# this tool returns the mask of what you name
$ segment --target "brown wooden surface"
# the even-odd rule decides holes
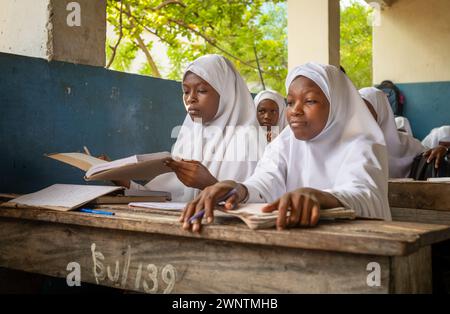
[[[402,208],[391,207],[392,218],[394,221],[415,222],[420,223],[433,224],[450,225],[450,211],[435,210],[427,209]]]
[[[390,280],[391,286],[391,291],[397,293],[432,293],[432,270],[431,247],[423,247],[418,251],[408,256],[394,257],[391,260],[391,276]]]
[[[388,222],[364,220],[331,222],[323,222],[316,228],[301,229],[301,228],[283,231],[269,230],[252,231],[237,219],[225,219],[217,218],[217,223],[209,226],[205,226],[201,234],[195,234],[182,230],[178,221],[178,213],[163,214],[141,213],[134,214],[124,208],[122,212],[129,214],[129,218],[121,217],[88,214],[76,212],[59,212],[48,210],[0,208],[0,217],[24,219],[107,229],[118,231],[131,231],[209,240],[216,240],[247,244],[256,244],[271,247],[282,247],[362,254],[369,254],[383,256],[396,256],[407,255],[416,251],[421,247],[445,240],[450,238],[450,230],[448,226],[395,222]]]
[[[427,209],[443,211],[450,211],[450,183],[438,182],[415,181],[411,182],[401,182],[389,181],[389,203],[391,207],[404,208]]]
[[[115,230],[76,225],[19,219],[0,218],[0,246],[2,250],[0,257],[0,267],[65,278],[71,272],[67,270],[68,263],[77,262],[80,266],[82,282],[86,282],[124,289],[150,293],[383,293],[396,292],[398,283],[404,278],[412,282],[422,283],[413,277],[418,275],[412,270],[420,270],[417,258],[412,258],[409,262],[410,268],[401,268],[404,259],[398,259],[394,270],[392,257],[307,250],[204,239],[198,239],[151,233]],[[367,284],[368,264],[376,262],[380,267],[380,285],[372,288]],[[402,292],[407,290],[409,286],[402,286]],[[425,273],[422,277],[431,276],[431,273]],[[419,287],[420,292],[426,289]]]

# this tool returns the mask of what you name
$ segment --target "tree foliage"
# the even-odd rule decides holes
[[[347,74],[358,88],[372,86],[372,27],[369,22],[370,9],[357,2],[352,1],[350,6],[341,9],[341,64],[345,69]]]
[[[143,74],[161,77],[163,72],[164,78],[179,80],[187,63],[206,53],[217,53],[228,57],[235,65],[249,85],[253,93],[263,89],[260,77],[260,71],[267,89],[272,88],[284,94],[284,80],[287,73],[287,1],[277,0],[123,0],[107,0],[107,22],[113,26],[116,38],[107,40],[107,57],[111,68],[122,71],[129,71],[133,61],[136,57],[139,50],[145,54],[146,62],[140,65],[136,72]],[[356,1],[351,1],[350,6],[341,7],[341,63],[357,87],[371,86],[372,82],[372,28],[367,20],[371,10]],[[162,67],[161,56],[153,53],[152,47],[156,38],[167,47],[167,54],[162,57],[168,60],[170,65],[168,71]]]
[[[123,71],[129,70],[132,61],[135,57],[138,49],[145,53],[147,62],[137,72],[154,76],[161,77],[161,69],[156,55],[152,53],[151,47],[155,37],[167,46],[167,57],[170,61],[171,68],[166,78],[180,79],[183,70],[187,63],[206,53],[217,53],[225,56],[231,60],[255,92],[262,89],[260,73],[267,87],[283,92],[284,79],[287,73],[287,10],[285,1],[277,0],[165,0],[107,0],[107,20],[114,28],[117,37],[107,43],[108,67]]]

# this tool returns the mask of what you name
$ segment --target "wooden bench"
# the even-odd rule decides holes
[[[450,183],[438,182],[414,181],[409,182],[389,181],[389,202],[391,209],[393,220],[400,221],[405,221],[442,224],[450,225]]]
[[[152,212],[133,214],[124,207],[116,207],[127,217],[96,215],[74,212],[61,212],[46,210],[0,208],[0,267],[64,278],[75,269],[73,263],[78,263],[81,271],[81,281],[129,290],[152,293],[427,293],[432,291],[431,244],[450,239],[450,230],[449,226],[410,223],[363,220],[333,222],[323,221],[317,228],[295,229],[284,231],[268,230],[252,231],[238,220],[230,218],[217,218],[216,223],[205,227],[200,235],[181,230],[177,213]]]

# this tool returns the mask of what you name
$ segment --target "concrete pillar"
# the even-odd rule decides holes
[[[373,82],[378,85],[382,80],[390,79],[397,83],[420,83],[427,82],[450,81],[450,0],[397,0],[380,12],[381,17],[379,25],[373,27]]]
[[[8,53],[61,61],[99,66],[105,66],[106,14],[106,0],[79,0],[75,1],[65,0],[0,0],[0,52]]]
[[[340,62],[340,11],[339,0],[288,0],[288,65],[289,69],[301,64],[312,61],[339,66]]]

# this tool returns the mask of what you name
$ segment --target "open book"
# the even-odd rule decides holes
[[[2,206],[16,208],[41,208],[62,211],[68,211],[79,207],[101,196],[123,189],[123,187],[107,186],[81,185],[59,184],[54,184],[54,185],[33,193],[23,195],[2,204]]]
[[[48,157],[71,165],[82,170],[86,171],[85,180],[89,181],[94,180],[151,180],[157,176],[173,171],[172,169],[164,165],[164,161],[169,160],[172,155],[168,152],[161,152],[151,154],[137,155],[109,162],[103,160],[83,153],[62,153],[45,155]]]
[[[265,213],[260,210],[267,204],[261,203],[249,203],[247,204],[241,204],[236,210],[224,210],[223,207],[218,206],[217,209],[226,214],[240,219],[251,229],[265,229],[274,227],[276,225],[276,221],[278,214],[278,210],[271,213]],[[144,203],[134,202],[129,204],[129,208],[147,208],[159,210],[179,211],[183,210],[187,203],[177,203],[173,202],[159,203]],[[356,217],[354,210],[341,208],[326,209],[320,210],[320,220],[339,219],[355,219]]]

